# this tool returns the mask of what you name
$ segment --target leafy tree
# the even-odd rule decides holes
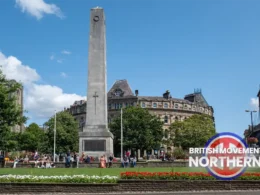
[[[143,150],[144,149],[148,150],[156,147],[161,144],[161,141],[163,137],[163,128],[162,130],[163,122],[159,118],[149,113],[148,110],[138,107],[128,107],[123,110],[123,144],[124,150],[132,148],[139,149]],[[114,136],[114,143],[115,153],[120,151],[121,145],[121,116],[119,116],[110,123],[109,127]]]
[[[56,153],[63,153],[68,151],[69,150],[74,151],[78,151],[79,146],[78,144],[79,140],[78,135],[78,124],[70,113],[66,111],[62,111],[56,114]],[[54,118],[53,116],[50,120],[45,123],[45,125],[47,128],[45,144],[46,147],[47,145],[46,152],[50,153],[53,152],[54,138]]]
[[[16,102],[16,97],[15,95],[20,88],[21,88],[21,84],[6,79],[5,74],[4,76],[1,70],[0,71],[0,138],[1,136],[0,143],[0,150],[6,150],[10,147],[10,143],[8,143],[9,138],[12,136],[11,133],[11,127],[25,123],[26,119],[26,117],[24,117],[22,113],[23,113],[22,108],[17,105]]]
[[[9,137],[6,137],[6,150],[9,151],[16,151],[20,150],[20,141],[19,143],[21,133],[15,132],[9,132],[11,133],[7,136]]]
[[[170,128],[169,128],[171,136],[170,140],[173,141],[174,145],[176,146],[180,146],[184,149],[188,149],[190,147],[201,147],[205,145],[209,138],[210,138],[217,133],[216,132],[213,120],[209,115],[201,114],[196,114],[187,119],[183,121],[177,121],[171,124]]]
[[[20,139],[19,144],[20,142],[20,148],[23,150],[35,152],[34,151],[42,150],[41,149],[44,139],[45,135],[44,131],[35,123],[31,123],[26,129],[25,132],[20,135]]]

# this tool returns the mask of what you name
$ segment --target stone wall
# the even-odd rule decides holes
[[[132,180],[121,180],[116,184],[64,184],[24,183],[0,183],[0,194],[30,193],[35,194],[48,192],[57,193],[93,193],[123,192],[153,192],[186,191],[199,191],[214,190],[218,191],[237,190],[260,190],[260,181],[202,181],[186,181],[182,180],[178,181],[166,181]]]

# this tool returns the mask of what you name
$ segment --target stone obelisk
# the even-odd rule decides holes
[[[88,64],[88,78],[87,101],[87,113],[85,127],[83,128],[83,132],[79,132],[79,152],[82,153],[83,152],[90,156],[100,157],[102,155],[109,155],[113,153],[113,134],[109,131],[108,127],[107,116],[107,85],[106,62],[106,36],[105,19],[104,10],[99,7],[91,9],[90,20],[90,30]]]

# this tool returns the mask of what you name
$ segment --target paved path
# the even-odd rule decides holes
[[[133,193],[133,192],[124,193],[122,194],[129,195],[133,194],[154,195],[189,195],[193,194],[198,195],[202,194],[209,195],[258,195],[260,194],[260,190],[256,191],[252,191],[248,190],[249,191],[219,191],[195,192],[191,192],[193,191],[187,192],[155,192],[139,193],[137,192]],[[43,194],[36,194],[38,195],[120,195],[123,193],[96,193],[92,194],[84,193],[53,193]],[[18,194],[21,195],[33,195],[31,194]],[[9,194],[0,194],[3,195],[11,195]],[[15,195],[19,195],[17,194],[12,194]]]

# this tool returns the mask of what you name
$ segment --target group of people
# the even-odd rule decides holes
[[[67,168],[71,167],[71,164],[74,164],[74,168],[75,167],[79,168],[79,160],[80,162],[79,154],[75,153],[77,152],[72,153],[69,151],[68,151],[65,158],[65,167]]]
[[[98,166],[101,168],[111,168],[113,164],[113,162],[116,162],[116,160],[113,155],[113,154],[108,155],[110,156],[102,155],[99,159],[95,159],[83,153],[80,157],[79,154],[75,152],[71,153],[72,152],[68,151],[65,156],[65,167],[69,168],[72,164],[74,168],[75,167],[79,168],[79,162],[83,163],[84,162],[89,164],[94,161],[99,160],[100,165]],[[29,158],[27,154],[22,160],[17,157],[15,158],[13,168],[16,168],[17,163],[21,162],[24,163],[29,163],[30,159],[34,161],[35,165],[35,167],[40,168],[55,168],[55,165],[51,156],[45,155],[40,156],[37,151]],[[129,166],[135,167],[136,166],[136,162],[137,160],[135,155],[131,156],[130,152],[126,152],[123,158],[121,158],[121,166],[125,168]]]
[[[55,168],[55,165],[50,156],[44,155],[43,154],[41,158],[36,151],[32,156],[26,155],[25,158],[23,158],[15,157],[13,165],[13,168],[16,168],[18,163],[29,164],[30,160],[34,161],[35,167],[38,168]]]
[[[105,155],[101,156],[100,159],[100,168],[107,168],[105,167],[111,168],[113,163],[114,158],[112,154],[108,157],[108,160]]]
[[[136,156],[131,157],[126,155],[125,154],[124,158],[121,159],[121,161],[122,167],[127,168],[129,166],[135,167],[136,165],[136,160],[137,162]]]

